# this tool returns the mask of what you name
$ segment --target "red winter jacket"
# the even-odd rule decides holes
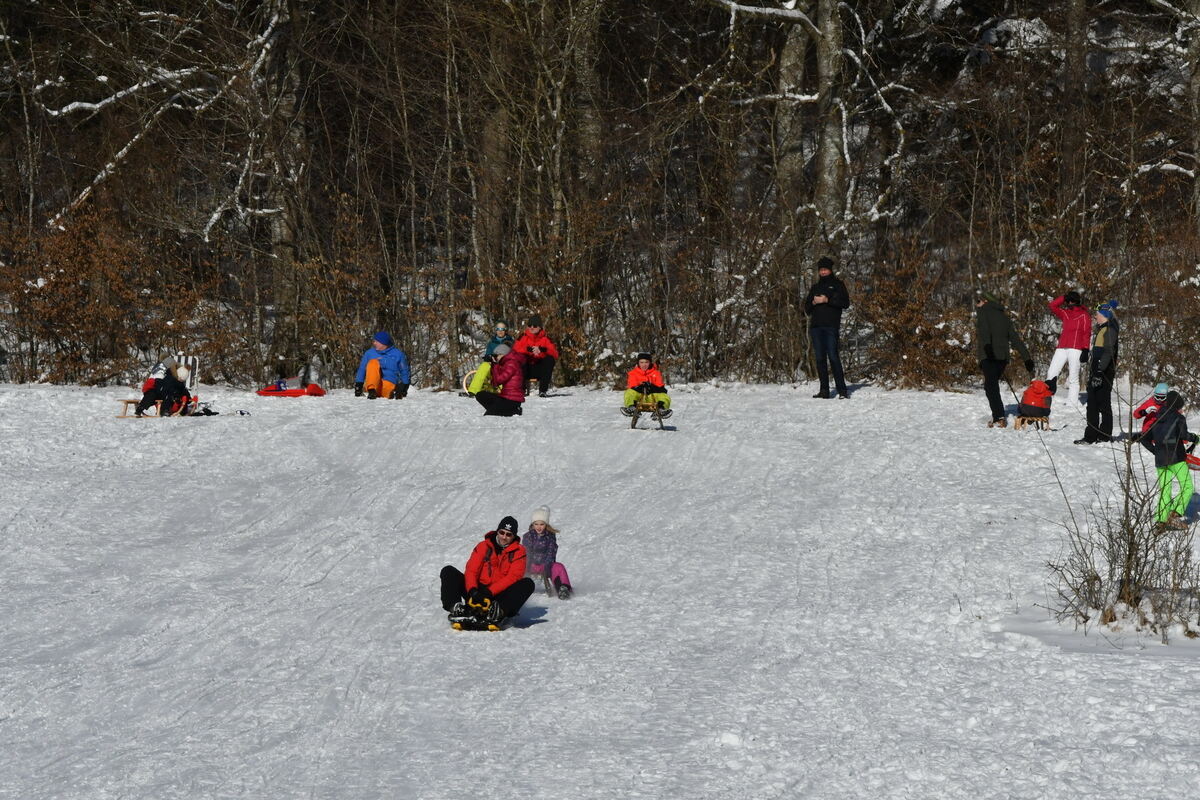
[[[1052,395],[1047,384],[1043,381],[1039,380],[1034,380],[1022,395],[1020,402],[1021,406],[1029,406],[1044,409],[1049,411],[1050,405],[1050,399]]]
[[[1048,304],[1048,308],[1062,321],[1063,325],[1057,347],[1061,349],[1070,348],[1083,350],[1090,348],[1092,333],[1092,316],[1087,307],[1081,305],[1070,308],[1063,308],[1064,296],[1059,296]]]
[[[528,327],[521,337],[517,339],[512,349],[527,358],[535,361],[540,360],[548,356],[558,359],[559,354],[555,345],[546,334],[544,329],[540,330],[535,334]],[[541,348],[537,354],[532,354],[529,349],[534,346]]]
[[[491,371],[490,381],[495,386],[500,386],[499,395],[504,398],[523,403],[525,399],[524,387],[525,383],[525,359],[514,350],[500,359],[493,367]]]
[[[467,563],[464,574],[465,587],[468,592],[478,586],[486,586],[494,596],[510,587],[525,575],[527,554],[518,537],[501,551],[497,542],[495,531],[490,531],[474,549]]]
[[[656,364],[645,370],[635,366],[627,375],[627,388],[634,389],[647,382],[657,387],[665,387],[665,383],[662,375]]]
[[[1162,405],[1163,404],[1152,395],[1133,411],[1133,418],[1143,418],[1142,429],[1143,433],[1147,432],[1153,425],[1156,421]]]

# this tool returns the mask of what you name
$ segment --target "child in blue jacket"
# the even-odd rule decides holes
[[[404,352],[394,346],[391,336],[385,331],[381,331],[374,335],[373,346],[364,353],[356,374],[355,396],[362,396],[365,390],[368,399],[374,399],[381,396],[393,399],[403,399],[407,395],[410,379],[409,366]]]

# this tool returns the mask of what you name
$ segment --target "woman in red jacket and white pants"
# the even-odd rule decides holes
[[[1068,369],[1067,387],[1069,399],[1079,402],[1079,379],[1081,363],[1086,363],[1092,332],[1091,312],[1082,304],[1079,292],[1069,291],[1048,303],[1049,310],[1062,321],[1063,326],[1056,349],[1048,367],[1046,382],[1052,393],[1056,393],[1058,377],[1065,365]]]

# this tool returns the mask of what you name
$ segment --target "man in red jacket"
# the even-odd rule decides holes
[[[1055,352],[1049,364],[1046,382],[1052,393],[1056,393],[1058,377],[1064,366],[1068,366],[1068,398],[1078,403],[1079,397],[1079,378],[1081,362],[1086,363],[1092,332],[1091,312],[1082,304],[1079,292],[1069,291],[1048,303],[1049,310],[1062,321],[1063,326]]]
[[[488,391],[480,391],[475,394],[476,401],[485,408],[485,415],[507,416],[522,415],[522,403],[525,399],[524,389],[525,377],[524,362],[521,354],[511,351],[507,345],[499,344],[488,358],[493,364],[488,381],[498,389],[494,392]]]
[[[451,623],[457,628],[483,626],[498,629],[505,619],[515,617],[535,589],[532,579],[525,577],[527,555],[517,533],[519,523],[513,516],[505,516],[494,531],[489,531],[473,550],[466,565],[465,573],[448,564],[441,571],[441,596],[443,608],[448,612]]]
[[[546,334],[542,326],[542,318],[538,315],[533,315],[529,320],[525,333],[513,344],[513,349],[526,359],[526,379],[537,378],[539,387],[539,397],[546,397],[550,386],[552,372],[559,354],[555,345]]]

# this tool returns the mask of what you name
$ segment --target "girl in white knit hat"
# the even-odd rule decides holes
[[[550,525],[550,509],[543,505],[533,512],[529,529],[522,539],[527,555],[530,575],[541,576],[548,595],[556,594],[559,598],[565,600],[570,598],[573,590],[565,567],[557,561],[557,529]]]

